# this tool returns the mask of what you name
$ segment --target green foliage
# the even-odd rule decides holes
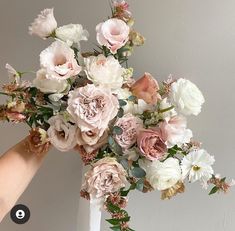
[[[132,175],[137,178],[142,178],[146,176],[146,173],[142,168],[138,167],[134,167],[131,171]]]
[[[209,193],[209,195],[212,195],[219,191],[219,188],[216,186],[214,186]]]

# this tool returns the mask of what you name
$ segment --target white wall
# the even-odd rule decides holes
[[[143,33],[147,39],[145,47],[137,50],[131,60],[131,64],[135,69],[136,78],[146,71],[150,72],[161,81],[171,73],[177,76],[187,78],[195,82],[204,93],[206,100],[203,110],[199,117],[192,117],[188,125],[193,129],[195,137],[203,142],[205,147],[210,153],[215,155],[217,161],[215,167],[219,173],[230,176],[234,176],[235,150],[234,97],[235,77],[235,0],[229,0],[148,0],[144,1],[136,0],[130,0],[132,10],[136,19],[136,29]],[[36,38],[30,37],[27,33],[27,26],[41,9],[55,6],[55,15],[60,25],[71,23],[82,23],[90,32],[91,38],[86,47],[91,49],[95,38],[95,25],[105,19],[109,12],[108,0],[100,0],[96,1],[88,0],[42,0],[38,1],[28,0],[0,0],[0,83],[7,82],[7,76],[4,69],[5,62],[9,62],[20,70],[37,69],[39,64],[38,55],[49,43]],[[170,201],[161,201],[159,193],[144,194],[134,193],[130,200],[129,207],[130,213],[133,217],[133,227],[138,231],[144,230],[153,231],[157,230],[166,231],[200,231],[233,231],[235,223],[235,199],[234,190],[229,194],[210,197],[201,189],[198,184],[187,186],[186,193]],[[8,216],[0,226],[0,231],[57,231],[74,230],[84,231],[76,227],[76,220],[79,195],[81,163],[77,154],[62,154],[54,150],[48,156],[43,166],[19,202],[27,205],[31,208],[32,217],[28,223],[21,226],[13,224]],[[27,134],[27,129],[21,125],[0,124],[1,139],[0,152],[4,152],[9,147]]]

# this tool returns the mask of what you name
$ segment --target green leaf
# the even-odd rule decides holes
[[[35,97],[38,91],[38,89],[34,87],[32,87],[29,91],[29,93],[33,96],[31,97]]]
[[[209,193],[209,195],[212,195],[216,193],[219,189],[217,186],[214,186]]]
[[[121,229],[120,225],[118,225],[116,226],[110,227],[111,230],[116,231],[121,231]]]
[[[106,219],[107,222],[113,225],[118,225],[119,224],[119,220],[117,219]]]
[[[132,95],[127,99],[130,101],[136,101],[137,99],[137,97],[133,95]]]
[[[113,213],[118,212],[120,212],[121,209],[117,206],[112,204],[113,203],[108,203],[107,206],[108,210]]]
[[[146,173],[142,168],[138,167],[134,167],[131,171],[133,176],[137,178],[141,178],[146,176]]]
[[[225,182],[226,178],[227,177],[225,177],[221,179],[221,182]]]
[[[121,146],[117,144],[115,140],[110,136],[108,140],[110,149],[112,150],[112,152],[118,155],[122,155],[123,153]]]
[[[114,126],[113,129],[113,133],[116,135],[121,135],[123,132],[122,128],[117,126]]]

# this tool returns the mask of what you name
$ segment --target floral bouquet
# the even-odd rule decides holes
[[[160,190],[162,199],[169,199],[185,190],[185,183],[199,181],[204,188],[213,185],[209,195],[221,191],[226,192],[233,183],[226,183],[225,178],[215,175],[212,166],[216,159],[201,148],[201,144],[192,139],[193,135],[191,130],[187,128],[187,121],[185,116],[198,115],[204,102],[204,98],[197,86],[188,80],[181,78],[177,80],[170,76],[165,82],[159,83],[148,72],[136,81],[133,77],[133,69],[128,67],[128,59],[132,54],[135,47],[143,45],[145,40],[143,36],[134,29],[134,21],[128,5],[125,1],[112,1],[111,6],[112,14],[107,21],[99,23],[96,27],[98,46],[91,52],[82,52],[80,42],[88,40],[88,32],[79,24],[70,24],[58,28],[52,9],[46,9],[41,12],[29,28],[29,32],[44,39],[56,39],[53,43],[40,53],[40,69],[35,73],[17,71],[7,63],[6,67],[12,82],[3,86],[2,94],[8,97],[7,103],[0,106],[0,117],[1,121],[24,122],[31,127],[28,149],[39,155],[51,144],[60,151],[65,152],[75,149],[80,155],[85,165],[89,166],[81,192],[81,196],[100,206],[111,214],[111,219],[106,219],[111,225],[111,230],[132,231],[128,224],[130,217],[125,210],[129,193],[133,190],[138,190],[145,193],[154,190]],[[32,82],[25,81],[22,77],[28,74],[35,76]]]

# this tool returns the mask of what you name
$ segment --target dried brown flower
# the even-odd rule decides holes
[[[179,193],[183,193],[185,191],[185,187],[183,182],[181,181],[178,182],[172,187],[168,189],[162,191],[161,199],[163,200],[167,199],[171,199],[172,197],[177,195]]]
[[[90,196],[88,192],[84,190],[81,190],[80,192],[80,196],[85,199],[88,200],[90,200]]]
[[[50,143],[47,138],[46,131],[40,128],[35,128],[31,130],[27,140],[26,143],[27,151],[38,155],[46,153],[49,149],[50,147]]]

